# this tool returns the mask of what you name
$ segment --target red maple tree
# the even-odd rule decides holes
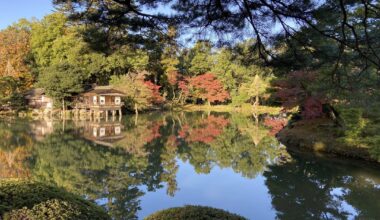
[[[288,74],[286,78],[281,80],[276,81],[274,84],[277,88],[276,96],[279,98],[285,110],[300,106],[301,114],[304,119],[309,119],[316,118],[324,116],[322,105],[327,103],[321,94],[316,94],[311,91],[310,85],[317,80],[315,73],[310,71],[295,71]]]
[[[149,102],[151,102],[153,104],[161,104],[164,100],[164,99],[161,95],[159,90],[161,86],[157,85],[150,81],[145,81],[144,83],[147,88],[151,91],[151,96],[149,98]]]
[[[224,88],[221,82],[216,78],[214,74],[210,73],[204,73],[206,74],[199,75],[189,79],[189,84],[190,88],[194,91],[194,96],[203,100],[203,101],[207,101],[208,103],[223,102],[229,99],[230,97],[229,93]]]

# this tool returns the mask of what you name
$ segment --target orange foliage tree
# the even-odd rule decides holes
[[[32,77],[30,71],[30,69],[26,63],[26,59],[30,52],[30,33],[28,29],[24,27],[20,26],[14,25],[0,32],[0,77],[9,76],[22,80],[25,84],[25,86],[29,87],[32,81]]]

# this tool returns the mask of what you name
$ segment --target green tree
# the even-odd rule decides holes
[[[19,110],[25,108],[25,100],[22,93],[23,91],[21,90],[23,82],[15,78],[10,76],[5,76],[7,77],[0,77],[0,103],[1,107],[0,110],[2,110],[2,108],[6,108]]]
[[[32,24],[31,43],[32,53],[34,54],[34,58],[38,67],[46,67],[50,65],[55,56],[52,49],[55,41],[57,39],[64,36],[67,29],[66,22],[67,24],[67,20],[64,14],[58,13],[55,13],[45,16],[41,21],[33,22]]]
[[[180,62],[178,57],[179,47],[177,44],[176,39],[178,36],[177,31],[174,27],[170,27],[167,33],[167,42],[162,54],[161,59],[161,64],[162,64],[165,76],[170,88],[171,96],[172,100],[176,99],[176,88],[178,81],[179,75],[179,71],[178,67]]]
[[[112,76],[110,83],[115,88],[123,92],[127,95],[127,104],[129,104],[131,108],[135,110],[136,116],[139,110],[144,110],[153,106],[151,105],[157,104],[163,101],[163,99],[160,95],[159,90],[158,92],[159,87],[150,82],[145,80],[147,73],[146,71],[142,71],[137,73],[130,73],[126,75],[120,76]]]
[[[267,90],[269,86],[268,78],[265,82],[257,73],[248,83],[243,83],[239,89],[240,95],[244,99],[246,96],[245,101],[250,100],[254,107],[260,105],[260,97],[267,93]]]
[[[191,58],[189,72],[194,75],[198,75],[206,73],[210,71],[212,66],[211,52],[212,46],[210,42],[208,41],[198,41],[190,51],[190,54]]]
[[[223,48],[217,52],[213,57],[214,63],[211,70],[223,84],[226,90],[230,91],[228,92],[232,92],[236,89],[238,78],[237,80],[238,75],[236,71],[238,67],[233,61],[234,58],[232,52],[230,48]]]
[[[83,91],[83,83],[86,77],[81,70],[68,64],[56,64],[45,68],[43,68],[38,80],[38,85],[44,88],[47,95],[51,96],[55,101],[60,102],[62,106],[62,110],[64,111],[66,107],[66,101],[69,101],[74,94],[77,94]]]

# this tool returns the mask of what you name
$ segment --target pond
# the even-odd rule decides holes
[[[166,208],[187,205],[205,205],[230,211],[252,219],[380,219],[380,171],[379,167],[361,162],[324,158],[306,154],[288,152],[286,148],[277,141],[273,130],[249,117],[237,114],[194,113],[156,113],[141,115],[137,118],[133,116],[125,116],[121,120],[99,121],[89,121],[13,120],[0,119],[0,179],[11,178],[27,178],[55,185],[93,201],[105,208],[114,219],[141,219],[155,212]]]

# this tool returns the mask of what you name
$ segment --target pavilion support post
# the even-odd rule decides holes
[[[122,117],[122,113],[121,109],[118,109],[119,116],[119,120],[120,122]]]
[[[99,117],[99,111],[98,110],[94,110],[94,117],[95,121],[97,121]]]
[[[90,120],[93,121],[95,117],[95,113],[94,110],[90,110]]]
[[[105,110],[105,116],[107,123],[108,121],[108,112],[109,114],[108,110]]]
[[[112,110],[112,121],[115,121],[116,111],[117,110]]]

